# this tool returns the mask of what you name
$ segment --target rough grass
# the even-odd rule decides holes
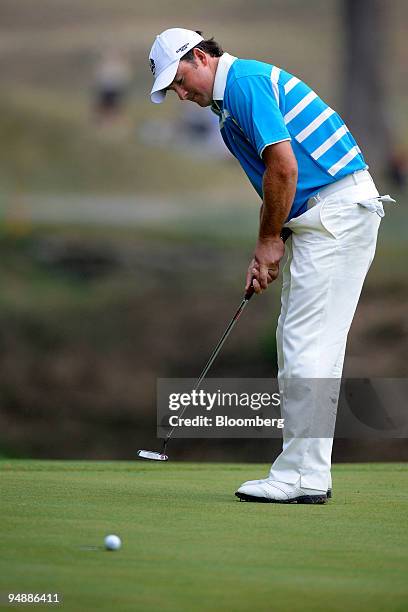
[[[23,193],[122,192],[180,192],[185,188],[205,189],[211,184],[215,189],[235,184],[237,174],[211,158],[206,160],[192,159],[189,153],[146,145],[139,137],[143,121],[181,118],[184,114],[176,100],[169,101],[159,109],[150,103],[147,95],[151,84],[151,76],[147,66],[147,54],[156,33],[178,22],[186,27],[203,29],[207,36],[215,35],[232,54],[273,62],[302,77],[332,105],[341,110],[342,56],[343,43],[341,17],[337,0],[311,0],[307,3],[255,0],[249,4],[243,0],[223,0],[204,8],[183,0],[160,0],[156,2],[121,0],[62,0],[56,3],[51,0],[17,2],[3,0],[0,15],[0,69],[3,79],[0,101],[0,191]],[[107,135],[98,130],[91,112],[94,73],[102,52],[108,48],[121,49],[128,55],[133,71],[132,90],[122,128]],[[405,74],[406,6],[403,0],[394,0],[388,9],[389,27],[389,56],[392,67],[387,80],[389,102],[402,144],[407,133],[406,108],[407,92]]]
[[[266,465],[120,462],[115,463],[15,461],[0,462],[2,501],[0,512],[3,550],[0,561],[0,592],[59,592],[64,596],[64,610],[134,610],[159,609],[169,611],[323,610],[396,611],[406,608],[408,592],[406,577],[408,554],[405,520],[408,500],[406,489],[407,464],[339,465],[334,467],[334,499],[326,506],[264,505],[239,503],[232,493],[243,480],[265,475]],[[123,549],[113,554],[102,549],[104,535],[114,532],[123,539]]]
[[[222,189],[239,174],[238,164],[221,162],[210,158],[198,160],[188,154],[169,149],[149,147],[139,141],[137,132],[144,121],[144,111],[147,101],[132,112],[127,113],[122,124],[105,131],[98,128],[92,116],[90,97],[61,94],[35,88],[17,87],[7,94],[0,96],[0,136],[2,144],[0,148],[0,193],[37,193],[46,194],[65,193],[128,194],[181,192],[187,190],[203,190],[208,188],[211,175],[211,186]]]

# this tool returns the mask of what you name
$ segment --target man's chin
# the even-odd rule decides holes
[[[199,105],[201,107],[207,107],[211,105],[211,101],[206,100],[202,100],[198,99],[199,100],[195,100],[195,103]]]
[[[206,99],[204,96],[196,94],[198,95],[193,95],[189,100],[189,101],[194,103],[201,107],[207,107],[211,105],[212,104],[212,100],[210,99]]]

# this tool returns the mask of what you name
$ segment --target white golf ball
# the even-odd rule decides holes
[[[106,536],[104,541],[105,547],[108,550],[116,550],[120,549],[122,544],[120,538],[116,535],[112,534]]]

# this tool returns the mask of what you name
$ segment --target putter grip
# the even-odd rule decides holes
[[[252,284],[251,285],[245,293],[244,298],[245,300],[249,301],[254,294],[255,292],[253,287]]]
[[[288,228],[283,228],[281,233],[281,237],[283,242],[287,242],[286,241],[292,233],[292,231]],[[253,287],[252,284],[251,285],[245,293],[244,298],[245,300],[249,301],[254,294],[255,292]]]

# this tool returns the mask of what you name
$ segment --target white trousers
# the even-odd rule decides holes
[[[325,188],[309,201],[310,209],[285,225],[294,232],[286,244],[286,259],[283,269],[283,282],[280,315],[277,328],[278,378],[284,384],[285,379],[341,379],[347,337],[366,275],[374,256],[382,206],[379,201],[371,210],[357,203],[380,196],[368,171],[362,171],[349,176]],[[333,437],[313,437],[313,431],[309,426],[312,420],[319,418],[315,410],[313,393],[292,394],[281,402],[282,418],[306,420],[303,431],[310,431],[309,437],[290,437],[283,435],[283,450],[271,467],[270,475],[272,479],[292,484],[300,480],[300,486],[325,491],[329,486]],[[334,421],[338,397],[335,398]],[[333,406],[327,406],[327,410],[333,410]]]

